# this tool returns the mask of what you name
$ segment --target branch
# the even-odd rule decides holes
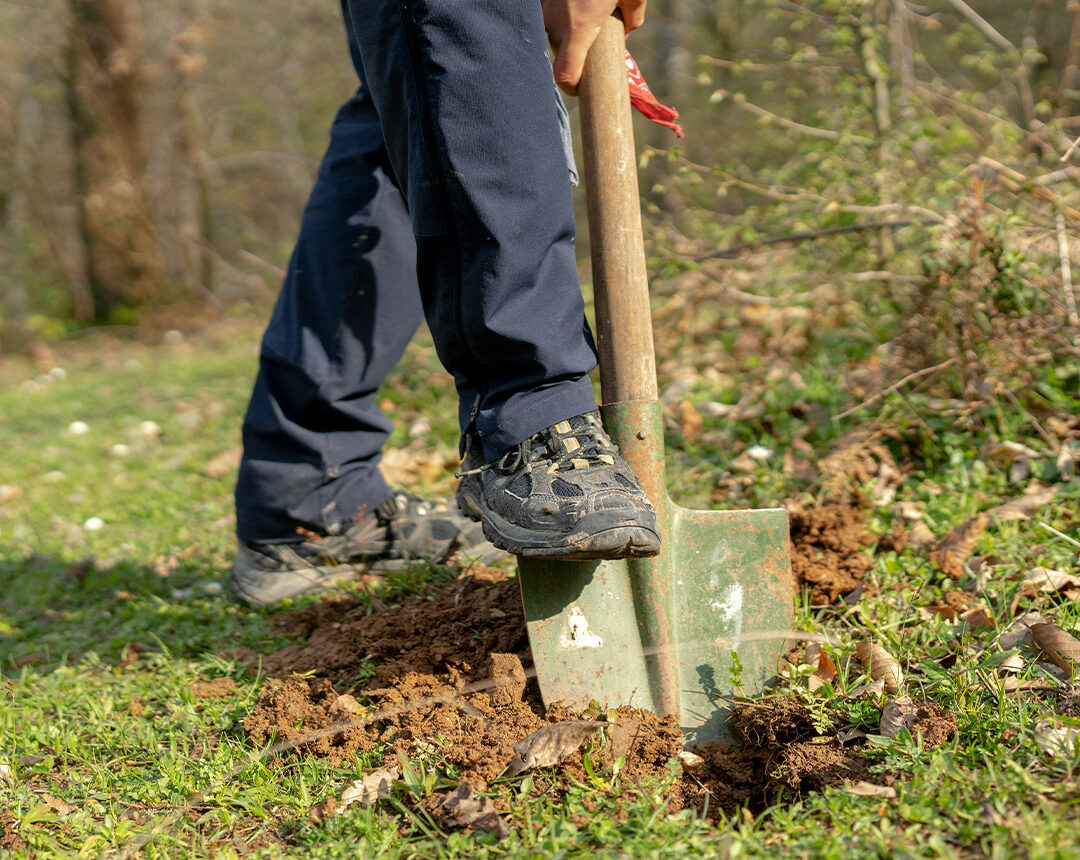
[[[909,219],[897,221],[878,221],[797,233],[784,236],[767,238],[751,242],[740,243],[724,247],[695,258],[694,262],[700,263],[712,259],[735,257],[740,252],[770,245],[799,242],[835,235],[861,231],[908,226],[914,223],[921,223]]]
[[[838,140],[845,137],[850,140],[865,145],[873,145],[874,141],[863,136],[854,134],[846,135],[837,131],[803,124],[771,112],[766,109],[746,100],[745,94],[735,93],[722,88],[714,91],[712,100],[717,101],[727,98],[740,107],[770,122],[774,122],[783,127],[809,135],[830,140]]]
[[[1080,319],[1078,315],[1075,296],[1072,283],[1068,239],[1066,234],[1064,216],[1059,208],[1055,214],[1055,220],[1061,275],[1062,286],[1069,323],[1075,328],[1080,327]]]
[[[942,370],[958,361],[957,356],[937,365],[919,370],[908,374],[892,385],[882,391],[875,394],[853,407],[843,412],[833,416],[833,420],[839,420],[849,416],[861,409],[885,397],[910,382]]]

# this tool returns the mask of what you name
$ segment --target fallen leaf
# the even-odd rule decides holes
[[[21,497],[23,492],[20,487],[12,485],[0,485],[0,504],[4,504],[15,500]]]
[[[1080,660],[1080,641],[1052,622],[1031,625],[1031,631],[1035,645],[1040,648],[1050,661],[1071,675],[1076,661]]]
[[[680,750],[676,754],[685,772],[695,773],[701,770],[706,764],[704,759],[699,755],[688,750]]]
[[[953,579],[960,579],[965,572],[964,563],[970,556],[978,538],[990,523],[990,518],[985,514],[980,513],[970,520],[956,527],[943,537],[934,550],[928,556],[941,572]]]
[[[877,697],[883,695],[885,690],[885,684],[883,679],[879,679],[859,686],[854,688],[848,692],[847,698],[854,699],[865,697]]]
[[[1014,614],[1021,598],[1036,598],[1039,594],[1063,592],[1068,599],[1074,600],[1080,597],[1080,578],[1061,570],[1047,568],[1040,565],[1032,568],[1026,578],[1021,582],[1020,589],[1014,597],[1010,607],[1010,612]]]
[[[11,766],[7,764],[0,764],[0,785],[9,785],[14,783],[14,777]]]
[[[1024,660],[1019,653],[1011,655],[1001,662],[997,670],[999,675],[1013,674],[1023,671],[1025,664]]]
[[[982,627],[994,627],[994,621],[988,609],[982,606],[974,606],[964,612],[959,616],[960,620],[965,627],[971,629]]]
[[[678,408],[678,421],[686,441],[692,443],[700,439],[704,426],[703,418],[690,400],[682,400]]]
[[[204,468],[204,474],[208,477],[214,479],[224,477],[239,468],[242,452],[242,448],[232,448],[218,454],[208,460]]]
[[[911,526],[908,536],[908,545],[914,549],[919,550],[934,545],[937,539],[925,522],[917,520]]]
[[[999,642],[1001,648],[1006,651],[1022,646],[1029,646],[1034,647],[1035,643],[1032,635],[1032,626],[1039,624],[1046,623],[1047,619],[1037,612],[1032,612],[1016,617],[1002,633]]]
[[[1034,731],[1036,740],[1043,752],[1052,756],[1073,757],[1075,750],[1077,737],[1080,736],[1080,727],[1048,719],[1042,719],[1036,726]]]
[[[498,814],[491,798],[475,795],[470,784],[463,781],[452,794],[443,801],[442,807],[451,817],[454,824],[460,827],[469,827],[475,831],[494,834],[499,840],[506,838],[510,832]]]
[[[1056,493],[1056,488],[1043,486],[1034,482],[1023,495],[997,506],[985,512],[993,524],[997,524],[1013,521],[1026,521],[1031,519],[1033,515],[1052,500]]]
[[[891,506],[890,510],[895,518],[914,521],[921,520],[925,506],[925,502],[903,501],[898,501]]]
[[[364,805],[370,805],[379,800],[390,797],[394,781],[400,777],[400,768],[396,765],[390,765],[365,774],[361,779],[350,782],[343,791],[339,802],[334,810],[339,813],[353,803],[359,802]]]
[[[885,704],[880,721],[878,733],[887,737],[895,737],[902,729],[911,727],[915,722],[917,714],[917,707],[914,701],[907,695],[888,700]]]
[[[863,780],[855,781],[845,780],[843,790],[849,794],[862,797],[876,797],[889,799],[893,799],[897,797],[897,792],[893,787],[876,785]]]
[[[881,680],[886,690],[892,693],[898,692],[903,683],[903,674],[899,663],[896,658],[879,644],[867,641],[861,641],[856,646],[856,652],[859,660],[874,681]]]
[[[1037,458],[1041,456],[1038,452],[1023,444],[1011,441],[996,443],[989,443],[983,447],[979,454],[984,458],[1003,465],[1012,463],[1017,460],[1024,458]]]
[[[836,666],[819,643],[811,643],[806,650],[806,662],[815,667],[815,672],[808,678],[809,690],[814,691],[830,683],[835,679],[837,672]]]
[[[516,754],[508,764],[509,769],[506,775],[511,777],[538,767],[551,767],[558,763],[565,757],[574,752],[589,738],[601,729],[603,723],[591,721],[566,721],[548,725],[511,745]]]
[[[72,806],[63,800],[47,794],[42,796],[43,802],[60,816],[65,816],[75,811],[76,807]]]

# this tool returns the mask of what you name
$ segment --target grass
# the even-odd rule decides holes
[[[996,643],[1024,573],[1037,564],[1076,571],[1076,548],[1030,521],[997,525],[980,536],[975,553],[990,556],[992,579],[983,598],[996,626],[967,632],[916,611],[960,587],[914,552],[877,554],[866,598],[852,606],[799,607],[798,626],[830,635],[841,674],[834,687],[810,694],[803,674],[788,685],[826,719],[874,734],[880,712],[876,702],[843,695],[865,679],[854,663],[854,642],[871,634],[897,655],[908,677],[908,693],[937,702],[958,718],[957,736],[932,750],[905,732],[893,740],[871,737],[865,755],[874,772],[895,777],[896,798],[861,797],[832,788],[714,821],[693,812],[668,813],[659,786],[632,786],[603,773],[587,784],[533,798],[528,775],[511,783],[508,839],[441,831],[404,796],[315,822],[308,813],[386,755],[383,748],[341,767],[308,755],[271,763],[236,730],[256,698],[261,680],[230,655],[238,647],[267,652],[285,642],[272,626],[274,611],[245,611],[222,590],[232,548],[231,471],[206,473],[210,461],[239,445],[238,430],[254,368],[258,324],[238,318],[169,344],[126,343],[103,337],[74,345],[60,359],[65,378],[35,382],[37,370],[14,361],[0,368],[0,486],[16,488],[0,506],[0,760],[12,778],[0,777],[0,825],[22,840],[15,856],[119,856],[620,857],[1069,857],[1078,853],[1080,755],[1046,755],[1038,746],[1036,725],[1057,710],[1061,696],[1004,694],[994,671],[1005,654]],[[879,420],[908,429],[890,442],[908,471],[900,496],[925,504],[925,520],[938,536],[981,510],[1019,494],[1005,470],[979,455],[989,433],[1044,448],[1028,414],[1012,408],[963,431],[902,391],[887,400]],[[817,457],[869,412],[843,422],[819,420],[850,404],[836,383],[833,363],[811,359],[800,371],[806,384],[797,392],[763,388],[767,410],[735,427],[709,417],[691,442],[675,422],[669,429],[669,465],[679,497],[696,507],[711,505],[738,452],[753,443],[784,452],[796,437],[807,439]],[[398,421],[397,444],[420,415],[433,421],[423,445],[454,446],[452,396],[428,344],[416,342],[388,387],[384,404]],[[807,486],[783,469],[779,456],[753,466],[742,503],[773,501]],[[1077,533],[1078,483],[1060,481],[1058,497],[1037,517],[1068,535]],[[1080,628],[1080,608],[1060,595],[1021,599],[1019,609],[1038,608],[1067,630]],[[1044,396],[1060,414],[1080,411],[1068,372]],[[393,581],[388,593],[413,591],[448,574],[435,568]],[[690,389],[690,400],[730,402],[732,393],[700,381]],[[228,678],[236,685],[220,698],[206,697],[204,682]],[[886,509],[871,510],[870,526],[883,534],[892,523]],[[1033,676],[1041,672],[1030,649],[1021,651]],[[81,436],[68,429],[75,420],[89,425]]]

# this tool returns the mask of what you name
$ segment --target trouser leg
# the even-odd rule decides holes
[[[418,273],[424,309],[441,360],[454,377],[460,394],[463,426],[473,417],[489,460],[553,422],[596,408],[588,373],[597,361],[585,321],[574,256],[574,224],[566,161],[558,130],[557,105],[539,2],[528,0],[347,0],[363,66],[380,117],[391,162],[407,202],[418,249]]]
[[[259,372],[243,426],[244,452],[236,489],[237,537],[248,542],[299,541],[298,526],[321,533],[331,532],[359,512],[374,509],[391,491],[377,469],[380,450],[393,426],[376,407],[376,390],[400,357],[423,318],[415,274],[415,245],[406,206],[390,175],[379,120],[365,85],[340,110],[332,127],[330,143],[305,210],[299,237],[271,320],[262,342]]]

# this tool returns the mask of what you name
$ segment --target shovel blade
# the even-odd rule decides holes
[[[519,559],[519,575],[533,658],[545,704],[560,702],[584,709],[593,700],[605,708],[626,704],[662,714],[678,713],[681,727],[693,743],[724,737],[731,696],[754,696],[775,676],[790,634],[793,612],[786,511],[779,509],[732,511],[698,511],[681,508],[666,499],[660,506],[663,544],[660,556],[650,559],[574,562]]]

